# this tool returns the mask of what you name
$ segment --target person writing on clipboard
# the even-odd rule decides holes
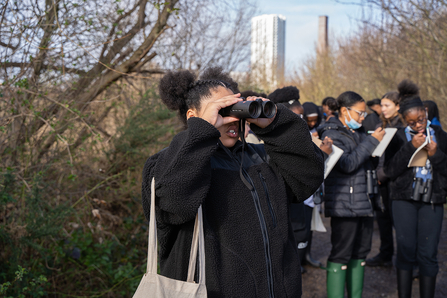
[[[385,152],[385,173],[391,180],[392,214],[396,233],[397,247],[396,267],[399,297],[411,297],[413,274],[413,265],[419,265],[420,297],[434,297],[435,293],[436,276],[439,270],[437,254],[444,212],[443,204],[446,204],[447,188],[447,133],[443,131],[441,127],[431,124],[427,118],[427,113],[419,94],[419,87],[409,80],[404,80],[398,86],[400,101],[399,113],[403,116],[407,126],[398,130]],[[422,153],[422,158],[413,158],[417,154]],[[418,164],[412,164],[412,160],[419,160]]]
[[[394,253],[394,245],[393,228],[391,206],[389,179],[385,174],[383,169],[385,158],[385,154],[381,155],[379,160],[379,164],[376,170],[379,183],[379,189],[380,195],[374,207],[380,236],[380,250],[378,254],[366,260],[366,265],[373,267],[378,266],[389,267],[393,266],[392,260]],[[382,96],[381,103],[382,110],[381,117],[382,122],[375,128],[380,126],[385,129],[388,128],[396,128],[404,127],[405,122],[402,116],[399,112],[399,93],[395,91],[391,91]],[[387,136],[392,139],[392,134]]]
[[[360,95],[350,90],[341,94],[337,99],[339,109],[338,118],[331,118],[322,126],[318,130],[321,140],[328,136],[333,140],[333,144],[344,151],[342,155],[325,181],[325,217],[331,217],[331,239],[332,249],[327,262],[327,292],[329,298],[343,297],[346,282],[349,297],[360,297],[363,289],[363,280],[365,259],[371,248],[373,225],[373,209],[370,197],[374,192],[368,189],[368,181],[378,193],[377,184],[372,180],[371,172],[375,167],[371,155],[384,136],[385,131],[380,127],[369,137],[361,126],[366,114],[366,103]]]

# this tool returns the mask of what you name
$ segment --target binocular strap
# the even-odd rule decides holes
[[[240,136],[242,143],[242,155],[240,165],[240,177],[243,182],[251,192],[253,189],[253,187],[244,175],[243,171],[244,171],[243,167],[243,163],[245,154],[245,148],[246,144],[245,135],[245,128],[246,120],[244,119],[240,119]]]

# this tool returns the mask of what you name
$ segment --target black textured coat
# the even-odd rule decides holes
[[[312,142],[305,122],[287,109],[278,104],[278,113],[273,123],[263,129],[252,124],[251,128],[264,142],[264,146],[248,144],[244,156],[244,175],[254,188],[251,192],[240,177],[241,145],[240,141],[230,150],[222,146],[219,140],[220,134],[216,128],[201,118],[189,118],[187,129],[175,136],[169,147],[149,158],[144,167],[142,196],[145,215],[149,218],[150,204],[150,181],[155,175],[156,187],[156,210],[161,274],[172,278],[186,280],[194,219],[199,205],[203,204],[206,263],[206,284],[209,297],[301,297],[301,276],[298,256],[288,215],[290,200],[303,201],[314,193],[323,180],[323,160],[321,152]]]
[[[353,132],[343,126],[339,119],[332,117],[324,125],[319,127],[318,131],[321,139],[328,137],[332,139],[334,145],[342,149],[344,152],[331,172],[325,180],[325,194],[324,198],[325,206],[325,217],[350,217],[373,216],[373,209],[371,201],[367,193],[366,176],[366,170],[371,170],[375,168],[371,155],[379,143],[374,137],[365,135],[363,127]]]
[[[385,163],[384,170],[386,175],[392,180],[390,184],[391,194],[391,198],[395,200],[412,200],[413,190],[412,186],[414,179],[414,175],[413,168],[408,168],[408,163],[411,157],[416,150],[411,141],[407,141],[405,133],[405,128],[402,128],[397,131],[385,153]],[[435,154],[429,158],[433,171],[433,183],[432,204],[445,203],[447,194],[447,133],[442,130],[442,128],[436,125],[431,125],[435,133],[437,144],[437,150]]]

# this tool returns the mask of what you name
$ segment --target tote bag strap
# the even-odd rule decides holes
[[[150,214],[149,227],[148,246],[147,269],[147,274],[157,274],[157,262],[158,258],[157,243],[157,231],[156,227],[155,204],[155,178],[153,178],[151,184],[151,201]]]
[[[190,255],[190,260],[188,270],[187,282],[194,282],[194,277],[195,273],[197,256],[197,252],[199,252],[199,270],[198,274],[199,280],[197,281],[201,284],[205,284],[205,259],[204,240],[203,223],[202,206],[199,206],[198,211],[195,222],[193,237]]]
[[[197,258],[197,250],[199,253],[199,284],[205,284],[205,261],[204,238],[203,225],[202,206],[199,206],[198,212],[196,216],[191,249],[188,271],[187,282],[194,282],[195,266]],[[148,246],[147,269],[147,273],[157,274],[157,262],[158,258],[157,245],[157,235],[155,209],[155,178],[153,178],[151,184],[151,199],[150,216],[149,227]]]

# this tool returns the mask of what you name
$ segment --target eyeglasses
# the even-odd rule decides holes
[[[351,108],[346,108],[349,110],[351,110],[357,113],[358,113],[359,117],[361,117],[365,118],[367,116],[367,112],[361,112]]]
[[[413,127],[414,127],[418,124],[419,124],[423,125],[427,119],[427,117],[425,117],[421,119],[416,120],[418,121],[412,122],[407,122],[408,126]]]

